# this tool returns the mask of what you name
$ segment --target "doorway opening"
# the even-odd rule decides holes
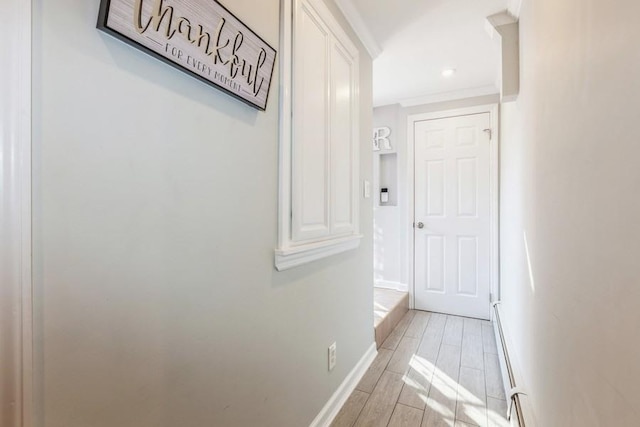
[[[449,112],[410,116],[408,122],[408,142],[412,147],[413,183],[412,229],[413,233],[413,285],[414,307],[418,309],[489,320],[492,295],[498,293],[493,288],[497,274],[498,160],[497,119],[492,127],[492,110],[497,116],[497,108],[491,109],[482,107]]]
[[[384,107],[374,113],[375,123],[396,122],[396,129],[391,129],[389,146],[397,162],[395,166],[395,204],[389,207],[380,202],[374,203],[374,242],[376,286],[409,293],[409,308],[489,320],[491,302],[499,299],[498,224],[499,195],[498,174],[498,103],[478,103],[479,99],[467,101],[476,105],[455,109],[438,109],[430,112],[407,114],[400,106]],[[382,200],[384,184],[394,181],[385,170],[384,151],[374,157],[374,194]]]

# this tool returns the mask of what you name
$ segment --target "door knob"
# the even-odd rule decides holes
[[[424,227],[424,223],[420,222],[419,223],[418,221],[417,226],[419,229],[423,229]]]

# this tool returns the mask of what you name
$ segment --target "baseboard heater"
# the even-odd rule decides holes
[[[494,329],[501,355],[501,365],[507,398],[508,412],[507,416],[512,427],[534,427],[535,425],[528,401],[527,396],[522,387],[518,385],[519,376],[517,375],[517,371],[509,356],[508,335],[505,330],[505,326],[502,321],[500,310],[501,302],[493,302],[494,315],[495,317],[495,325]]]

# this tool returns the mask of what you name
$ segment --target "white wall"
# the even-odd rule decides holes
[[[94,29],[100,1],[68,0],[34,0],[34,270],[36,317],[37,425],[46,427],[269,426],[307,426],[373,341],[371,201],[362,199],[361,222],[365,236],[359,249],[279,274],[272,265],[277,232],[278,74],[276,70],[266,113],[258,111]],[[238,0],[224,4],[270,44],[279,49],[279,0]],[[361,46],[362,178],[371,179],[371,62]],[[332,373],[327,372],[327,346],[337,340],[338,364]]]
[[[389,139],[392,149],[388,151],[381,146],[382,150],[373,153],[373,184],[372,189],[374,216],[374,285],[379,286],[404,290],[406,283],[402,279],[402,230],[398,221],[402,207],[403,199],[397,194],[392,195],[396,200],[396,206],[380,206],[380,155],[394,153],[399,156],[402,151],[402,141],[398,133],[399,121],[399,106],[394,106],[375,108],[373,117],[374,127],[388,127],[392,130]],[[404,169],[401,164],[400,158],[396,157],[397,174],[401,175]],[[398,192],[401,178],[397,175],[396,180],[398,187],[390,188],[390,192]]]
[[[398,157],[398,206],[388,206],[380,207],[374,202],[374,277],[378,286],[393,287],[402,290],[407,290],[409,281],[409,247],[412,237],[407,235],[408,208],[410,199],[413,195],[408,193],[407,181],[408,159],[407,131],[408,119],[410,115],[436,112],[483,105],[497,104],[500,100],[498,95],[485,96],[404,108],[397,104],[375,108],[373,116],[374,127],[388,127],[392,130],[390,138],[393,149],[374,153],[374,197],[379,197],[379,178],[376,158],[382,153],[391,152],[396,152]]]
[[[502,106],[502,274],[503,304],[518,364],[522,369],[540,427],[590,426],[637,426],[640,418],[640,342],[637,335],[640,324],[640,263],[638,259],[640,204],[640,169],[638,165],[640,130],[636,125],[640,108],[640,57],[638,53],[640,3],[629,0],[598,1],[592,0],[541,0],[524,2],[520,23],[521,49],[521,91],[518,102]]]

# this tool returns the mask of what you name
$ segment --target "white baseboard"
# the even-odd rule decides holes
[[[507,398],[507,405],[510,404],[508,396],[510,395],[511,387],[507,365],[507,357],[508,357],[515,383],[520,390],[527,390],[525,384],[521,369],[515,356],[514,349],[510,337],[509,325],[506,319],[500,303],[497,303],[496,308],[500,316],[501,322],[499,323],[492,309],[492,323],[498,349],[498,354],[503,384]],[[525,394],[520,394],[520,403],[524,419],[527,427],[536,427],[535,418],[529,397]],[[526,427],[520,425],[516,416],[512,416],[510,423],[510,427]],[[502,336],[500,333],[499,327],[502,327]]]
[[[310,427],[328,427],[332,422],[359,382],[362,378],[377,355],[376,345],[374,341],[359,361],[328,401],[310,425]]]
[[[508,396],[510,391],[510,386],[508,373],[506,365],[506,355],[504,351],[504,346],[508,348],[508,343],[503,341],[500,334],[498,321],[495,315],[494,309],[492,310],[491,317],[494,334],[498,352],[498,357],[500,365],[500,370],[503,383],[503,387],[505,392],[505,396]],[[502,325],[503,333],[506,334],[504,320]],[[499,304],[496,309],[500,310]]]
[[[408,290],[408,286],[409,285],[398,282],[379,280],[378,280],[374,282],[374,286],[380,288],[386,289],[397,290],[403,292],[407,292]]]

